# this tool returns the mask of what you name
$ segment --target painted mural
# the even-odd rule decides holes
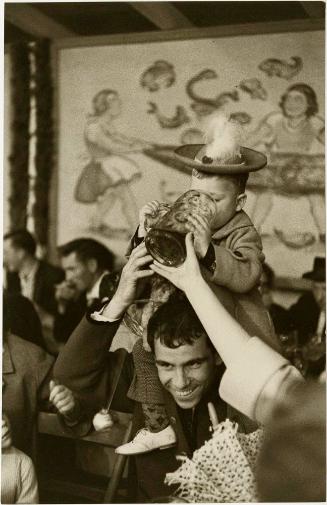
[[[173,202],[189,186],[189,171],[174,156],[174,149],[179,143],[203,143],[203,125],[210,114],[220,109],[242,124],[244,131],[244,145],[267,152],[268,164],[266,168],[250,175],[248,184],[249,202],[246,209],[262,236],[267,259],[279,275],[300,276],[303,271],[310,269],[313,255],[324,254],[325,231],[324,176],[324,37],[321,31],[225,38],[65,49],[61,50],[59,73],[61,80],[61,121],[59,190],[58,242],[62,243],[72,237],[88,234],[103,240],[118,254],[123,255],[127,242],[137,226],[139,208],[151,199]],[[73,76],[81,83],[80,93],[76,100],[71,80]],[[69,221],[64,211],[68,203],[76,211]]]

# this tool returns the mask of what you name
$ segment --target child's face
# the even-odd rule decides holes
[[[242,208],[241,201],[246,198],[244,194],[240,195],[239,190],[235,181],[224,177],[216,176],[199,178],[192,176],[191,189],[195,189],[209,193],[216,203],[216,214],[210,228],[214,231],[219,229],[225,225],[235,214],[239,210]]]

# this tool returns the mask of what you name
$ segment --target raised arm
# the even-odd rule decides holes
[[[258,338],[250,336],[227,311],[204,280],[194,250],[191,234],[186,236],[187,259],[179,268],[166,267],[155,262],[150,266],[154,271],[168,279],[180,289],[184,291],[195,310],[214,346],[226,365],[226,371],[222,379],[220,387],[220,394],[225,401],[248,416],[260,422],[265,422],[271,411],[272,407],[282,399],[286,390],[301,379],[300,373],[283,357]]]
[[[92,390],[104,400],[109,377],[108,351],[121,319],[128,306],[133,302],[142,286],[142,279],[152,275],[154,271],[144,268],[152,259],[147,253],[143,243],[132,252],[128,262],[123,269],[118,287],[111,301],[98,312],[93,314],[88,314],[77,327],[58,356],[54,369],[54,376],[60,382],[74,391]]]
[[[193,247],[192,234],[188,234],[186,238],[187,258],[185,262],[178,268],[166,267],[156,262],[149,267],[170,281],[185,293],[196,312],[202,324],[208,335],[227,367],[234,360],[235,352],[240,352],[241,347],[245,345],[250,337],[227,311],[223,306],[202,276],[199,264]]]

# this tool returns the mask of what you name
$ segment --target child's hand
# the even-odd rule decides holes
[[[111,427],[114,423],[112,418],[110,414],[106,409],[102,409],[95,415],[92,422],[93,422],[94,429],[97,431],[103,431]]]
[[[11,447],[12,443],[11,433],[10,429],[10,425],[7,416],[3,414],[2,419],[2,449],[7,449]]]
[[[145,225],[147,217],[152,216],[150,217],[155,217],[158,212],[160,207],[160,203],[156,200],[155,200],[148,203],[142,207],[139,213],[139,222],[138,237],[145,237],[146,233]]]
[[[212,234],[211,229],[209,223],[207,219],[199,215],[189,215],[188,218],[188,222],[186,226],[194,235],[194,248],[196,253],[199,258],[203,258],[206,256],[211,240]]]
[[[65,386],[58,384],[52,379],[50,382],[50,395],[49,400],[56,408],[59,412],[61,414],[68,417],[73,411],[76,407],[76,404],[74,396],[71,390]]]

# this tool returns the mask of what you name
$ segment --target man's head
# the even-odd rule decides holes
[[[26,259],[30,257],[31,258],[35,256],[36,247],[36,243],[34,238],[27,230],[23,229],[6,233],[4,236],[4,263],[6,267],[11,271],[18,272],[22,267]]]
[[[154,353],[160,381],[165,389],[172,395],[176,403],[183,409],[193,408],[197,405],[214,379],[216,367],[221,361],[192,307],[186,299],[177,300],[175,298],[160,306],[150,319],[148,325],[148,342]]]
[[[191,188],[210,194],[216,203],[216,215],[211,225],[213,231],[217,230],[224,226],[234,215],[242,209],[246,201],[245,187],[249,174],[247,173],[229,175],[211,174],[206,173],[193,169],[192,173]]]
[[[89,291],[102,273],[106,270],[110,272],[113,268],[114,260],[114,256],[112,252],[103,245],[95,240],[86,238],[80,238],[69,242],[59,247],[58,249],[61,256],[62,266],[65,271],[66,276],[66,280],[71,282],[80,292]]]

